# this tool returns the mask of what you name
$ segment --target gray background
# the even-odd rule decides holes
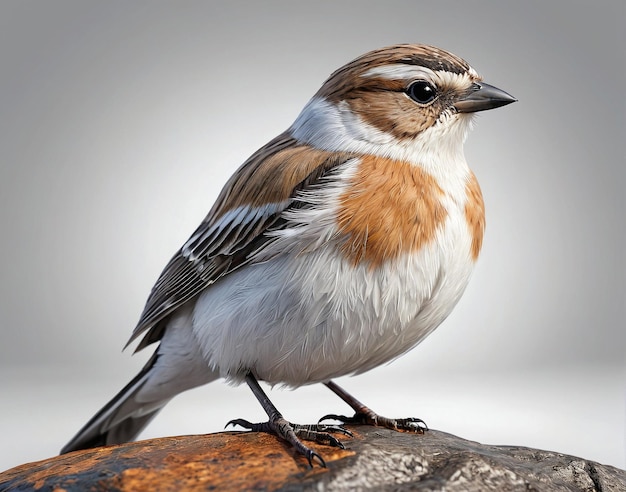
[[[399,42],[421,42],[441,46],[467,59],[489,82],[517,96],[519,103],[481,115],[466,147],[468,160],[478,176],[486,199],[488,225],[483,253],[467,292],[450,318],[421,346],[395,363],[342,383],[375,409],[391,416],[420,416],[435,428],[484,442],[546,448],[625,467],[625,346],[624,166],[625,110],[624,1],[609,2],[380,2],[130,2],[4,1],[0,3],[0,431],[0,469],[54,455],[88,418],[132,377],[150,354],[120,352],[162,267],[203,218],[228,176],[253,151],[287,127],[326,77],[339,66],[367,50]],[[143,437],[217,431],[231,418],[262,419],[262,411],[248,390],[217,383],[178,397],[153,423]],[[288,418],[304,423],[347,408],[324,388],[317,386],[291,391],[273,390],[270,395]]]

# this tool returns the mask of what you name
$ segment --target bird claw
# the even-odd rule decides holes
[[[355,418],[357,414],[353,417],[349,417],[342,415],[332,414],[328,414],[321,417],[318,421],[318,426],[322,422],[326,420],[333,420],[341,422],[343,424],[362,424],[363,422]],[[336,426],[339,427],[341,426]]]
[[[321,424],[303,425],[290,423],[281,418],[274,422],[271,421],[259,423],[252,423],[244,419],[233,419],[227,423],[225,427],[231,426],[239,426],[253,432],[262,432],[275,435],[287,441],[293,445],[297,452],[305,456],[312,468],[315,461],[322,467],[326,467],[326,461],[316,452],[304,445],[300,440],[315,442],[319,444],[345,449],[344,444],[329,433],[335,432],[352,437],[353,435],[350,431],[340,426],[332,425],[319,425]]]
[[[257,423],[252,423],[244,419],[233,419],[228,422],[225,426],[226,429],[229,425],[235,426],[239,426],[253,432],[259,432],[272,433],[271,426],[270,428],[269,422]]]
[[[405,430],[414,432],[422,434],[429,429],[426,423],[421,419],[412,417],[410,418],[396,419],[396,428],[401,430]]]
[[[328,425],[320,424],[319,420],[317,424],[302,425],[298,424],[291,424],[296,432],[309,433],[319,433],[331,435],[328,433],[340,433],[346,436],[353,437],[352,432],[340,425]]]
[[[314,451],[309,449],[306,455],[309,465],[312,469],[314,467],[313,462],[314,459],[316,459],[321,467],[326,468],[327,468],[327,466],[325,460],[318,453]]]
[[[362,412],[357,412],[354,416],[350,417],[342,415],[328,414],[319,419],[318,424],[326,420],[334,420],[342,422],[342,424],[354,424],[369,425],[383,427],[395,430],[405,430],[422,434],[428,430],[428,426],[422,419],[416,418],[412,418],[392,419],[381,416],[371,411],[366,413]]]

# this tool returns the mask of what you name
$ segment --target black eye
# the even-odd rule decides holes
[[[436,90],[434,86],[428,82],[421,80],[412,83],[407,89],[406,91],[409,97],[418,103],[423,104],[429,103],[435,99],[436,95]]]

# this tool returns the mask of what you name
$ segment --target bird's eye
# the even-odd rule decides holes
[[[431,83],[421,80],[414,82],[408,87],[406,91],[409,97],[415,101],[420,104],[427,104],[431,102],[435,99],[436,95],[436,89]]]

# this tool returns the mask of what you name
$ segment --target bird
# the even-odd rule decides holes
[[[247,384],[269,417],[267,422],[255,423],[239,418],[228,423],[250,430],[274,434],[291,444],[298,454],[325,467],[323,457],[304,443],[308,441],[343,447],[333,433],[350,434],[342,424],[355,422],[400,430],[425,431],[427,425],[419,418],[394,419],[379,415],[332,381],[340,376],[362,374],[413,349],[448,317],[465,289],[481,249],[485,225],[484,203],[478,181],[465,160],[463,146],[476,113],[516,102],[512,95],[487,83],[466,61],[443,49],[423,44],[397,44],[365,53],[333,72],[302,110],[290,127],[250,156],[228,180],[205,219],[169,261],[150,292],[142,314],[126,346],[139,339],[135,352],[159,343],[143,369],[72,438],[60,453],[132,441],[168,401],[183,391],[218,380],[233,384]],[[353,418],[329,414],[314,425],[299,425],[284,419],[258,382],[293,388],[321,382],[355,410]],[[326,417],[338,418],[342,425],[321,425]]]

